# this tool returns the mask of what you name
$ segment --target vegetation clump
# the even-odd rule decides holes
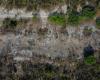
[[[84,62],[86,65],[92,65],[96,63],[96,58],[93,56],[87,56],[89,57],[85,57]]]
[[[68,21],[67,19],[68,24],[73,25],[78,25],[79,23],[79,13],[75,11],[71,11],[68,16]]]
[[[2,25],[4,29],[15,29],[17,25],[17,20],[16,19],[6,18],[5,18],[3,22],[3,25]]]
[[[97,18],[96,21],[96,25],[99,30],[100,28],[100,18]]]
[[[51,14],[48,19],[49,19],[50,22],[57,25],[64,26],[66,22],[65,15],[63,13],[59,13],[55,12],[56,13]]]
[[[94,17],[96,13],[95,8],[93,6],[87,5],[89,6],[84,6],[82,9],[81,16],[79,16],[86,19],[90,19]]]
[[[96,14],[95,8],[92,6],[88,5],[83,7],[81,12],[78,12],[74,10],[70,11],[68,15],[67,23],[71,25],[76,25],[80,24],[80,21],[85,20],[93,19]]]

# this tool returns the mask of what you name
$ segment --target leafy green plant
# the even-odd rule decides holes
[[[71,11],[68,16],[68,21],[67,19],[68,24],[73,25],[78,25],[79,23],[79,14],[75,11]]]
[[[96,63],[96,58],[93,56],[87,56],[89,57],[85,57],[84,62],[86,65],[91,65]]]
[[[99,30],[100,28],[100,18],[97,18],[96,21],[96,25]]]
[[[14,29],[17,25],[17,21],[14,19],[13,19],[8,18],[4,19],[2,27],[3,25],[4,29]]]
[[[55,12],[56,13],[51,14],[48,18],[50,22],[57,25],[64,26],[66,21],[65,16],[64,14]]]
[[[94,17],[96,12],[94,8],[95,7],[89,6],[84,6],[81,13],[81,17],[85,18],[84,17],[87,19],[90,19]]]

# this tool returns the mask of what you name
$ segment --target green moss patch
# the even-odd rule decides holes
[[[66,21],[65,16],[64,14],[55,12],[56,13],[51,14],[48,18],[48,20],[52,23],[57,25],[64,26]]]
[[[89,57],[85,57],[84,62],[86,65],[92,65],[96,63],[96,58],[93,56],[87,56]]]

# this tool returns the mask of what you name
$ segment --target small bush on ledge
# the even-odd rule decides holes
[[[92,65],[96,63],[96,58],[95,57],[91,55],[92,56],[85,57],[84,62],[86,65]]]
[[[97,18],[96,21],[96,25],[99,30],[100,28],[100,18]]]
[[[58,13],[56,12],[52,14],[48,17],[48,20],[52,23],[56,25],[64,26],[66,21],[65,16],[63,13]]]
[[[78,25],[79,23],[79,16],[80,16],[78,12],[74,11],[71,11],[68,16],[67,23],[70,25]]]
[[[92,18],[93,19],[96,13],[95,8],[95,7],[88,5],[86,7],[85,5],[82,9],[80,17],[82,19],[91,19]]]
[[[15,29],[17,25],[17,20],[16,19],[6,18],[3,20],[3,24],[2,25],[4,29]]]

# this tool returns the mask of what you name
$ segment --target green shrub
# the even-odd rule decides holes
[[[79,14],[75,11],[71,11],[68,16],[68,21],[67,19],[68,24],[73,25],[78,25],[79,23]]]
[[[89,57],[85,57],[84,62],[86,65],[91,65],[96,63],[96,58],[93,56],[87,56]]]
[[[100,28],[100,18],[97,18],[96,21],[96,25],[99,30]]]
[[[48,19],[49,19],[50,22],[57,25],[64,26],[66,21],[65,16],[64,14],[60,13],[56,13],[58,12],[51,14]]]
[[[4,19],[2,27],[3,25],[4,29],[14,29],[17,25],[17,21],[14,19],[13,19],[8,18]]]
[[[95,7],[89,6],[84,6],[81,13],[81,17],[83,17],[84,19],[84,17],[88,19],[90,19],[94,17],[96,12],[94,8]]]

